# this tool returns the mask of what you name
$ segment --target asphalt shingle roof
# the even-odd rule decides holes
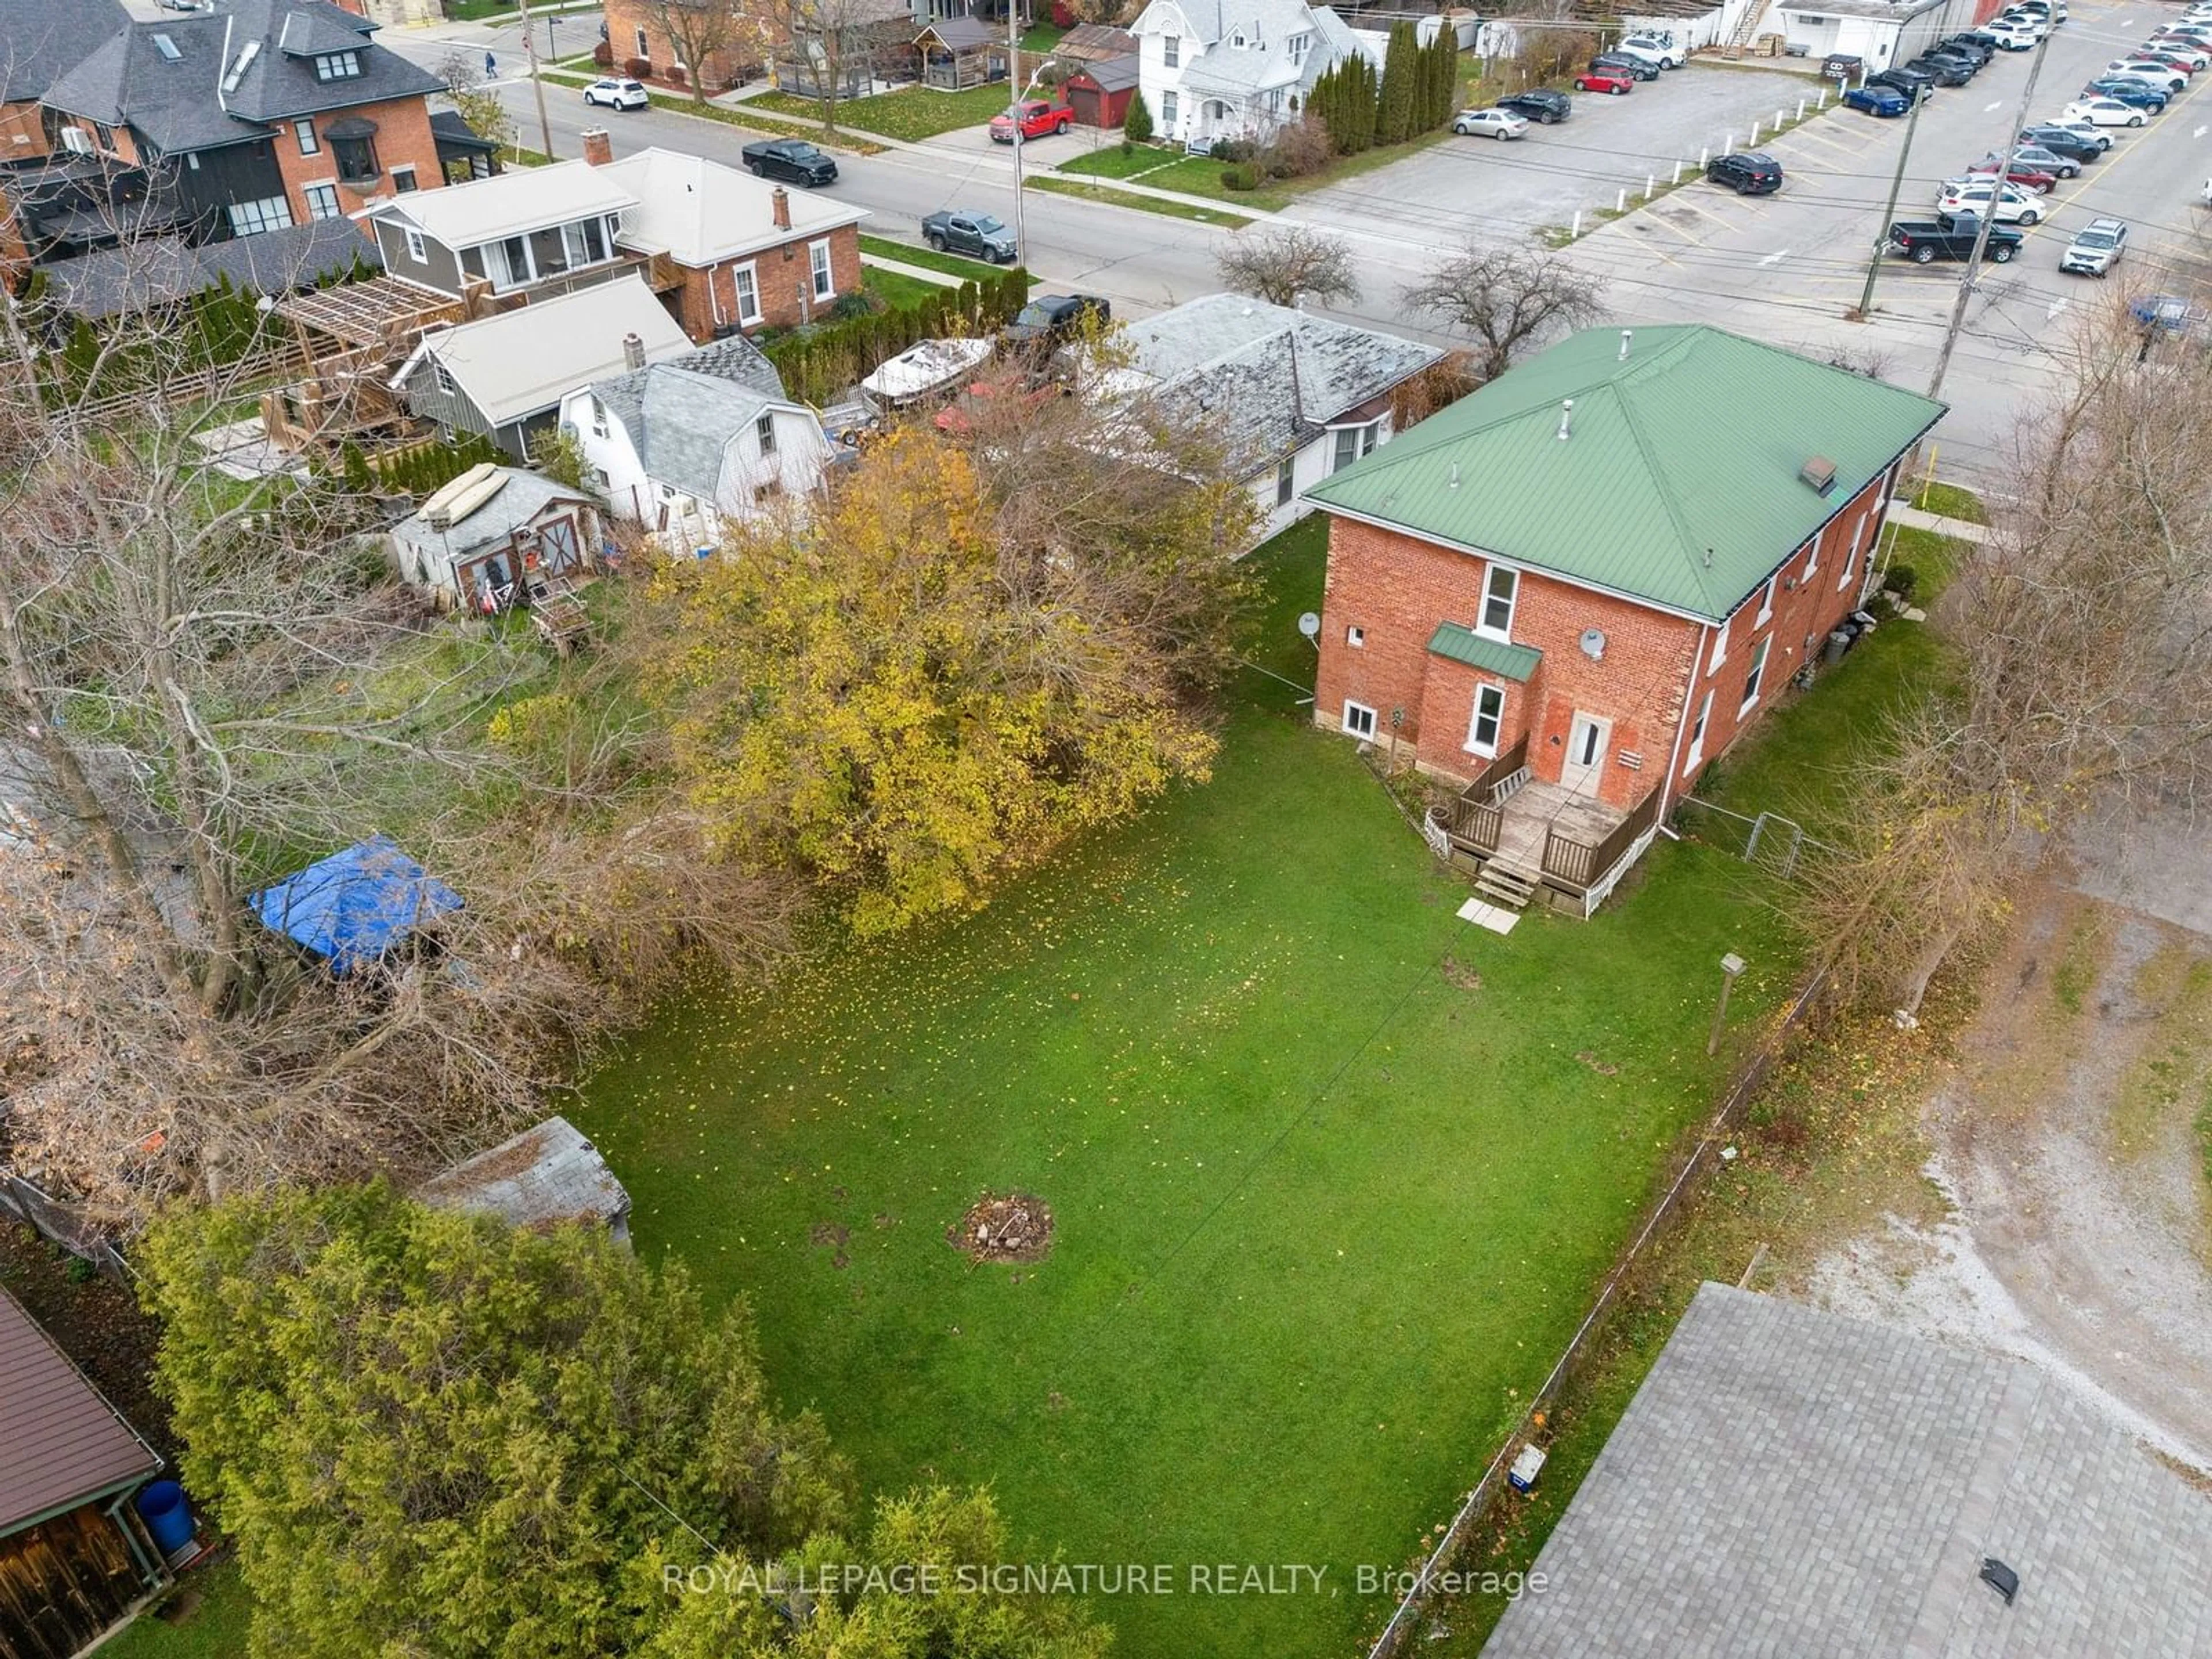
[[[107,40],[48,88],[46,101],[70,113],[131,129],[163,155],[183,154],[263,137],[266,126],[301,115],[432,94],[443,86],[435,76],[373,42],[374,26],[322,0],[233,0],[223,10],[132,24]],[[362,74],[342,80],[318,81],[313,60],[316,53],[357,52]],[[163,39],[175,50],[174,58],[160,48]]]
[[[382,268],[380,252],[345,218],[312,222],[194,248],[176,239],[142,239],[129,246],[106,249],[43,266],[53,302],[64,312],[94,320],[181,299],[216,287],[225,276],[240,293],[279,295],[313,286],[325,276],[343,276],[359,265],[373,271]]]
[[[1512,1603],[1484,1650],[1486,1659],[1677,1659],[1677,1656],[1775,1655],[1794,1659],[2037,1659],[2058,1654],[2150,1659],[2212,1650],[2212,1503],[2139,1449],[2119,1426],[2033,1365],[1710,1283],[1700,1291],[1534,1565],[1546,1587]],[[2021,1586],[2010,1607],[1977,1577],[1985,1556],[2012,1566]]]
[[[396,538],[413,545],[465,558],[481,548],[504,544],[555,502],[582,499],[576,491],[544,475],[514,467],[501,467],[506,483],[466,518],[443,526],[432,526],[419,511],[401,520],[391,532]]]
[[[673,484],[697,498],[713,501],[718,495],[726,445],[772,406],[790,403],[775,368],[751,342],[735,335],[679,356],[592,385],[591,392],[627,431],[647,476],[655,482]]]
[[[1441,350],[1392,334],[1348,325],[1237,294],[1205,296],[1126,325],[1117,338],[1127,364],[1114,372],[1118,382],[1152,392],[1165,412],[1190,430],[1217,432],[1232,447],[1231,467],[1242,477],[1287,454],[1355,409],[1381,396],[1443,356]]]
[[[42,99],[52,84],[131,23],[130,15],[118,0],[0,0],[0,102],[27,102]]]
[[[423,355],[434,356],[481,414],[495,427],[518,421],[557,405],[566,393],[623,368],[625,335],[637,333],[649,361],[666,359],[690,352],[692,344],[641,278],[632,276],[427,335],[393,381],[404,385]]]
[[[5,1289],[0,1289],[0,1445],[8,1449],[0,1461],[0,1535],[58,1510],[123,1487],[160,1469],[161,1462]]]
[[[1694,617],[1720,621],[1942,415],[1943,404],[1779,349],[1699,325],[1637,327],[1623,361],[1621,330],[1596,328],[1577,334],[1430,418],[1309,492],[1311,501],[1435,539],[1551,571]],[[1798,477],[1816,456],[1835,464],[1835,487],[1824,497]],[[1559,439],[1563,400],[1573,400],[1569,438]]]

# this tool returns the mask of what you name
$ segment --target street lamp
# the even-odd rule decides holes
[[[1024,206],[1024,176],[1023,149],[1025,141],[1020,120],[1020,107],[1054,60],[1048,57],[1037,67],[1008,109],[1014,153],[1014,210],[1018,263],[1025,263],[1027,252]],[[1012,74],[1018,72],[1019,60],[1018,6],[1009,0],[1007,13],[1010,82]]]

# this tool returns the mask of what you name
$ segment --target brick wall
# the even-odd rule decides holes
[[[847,225],[828,233],[834,294],[829,300],[812,300],[809,243],[826,238],[806,236],[706,270],[689,269],[684,286],[674,297],[677,319],[690,338],[702,343],[714,337],[719,328],[738,320],[735,270],[751,265],[762,314],[758,321],[744,325],[748,333],[763,326],[795,327],[812,318],[818,319],[837,297],[860,289],[862,274],[856,226]]]
[[[374,201],[392,198],[395,169],[413,166],[418,190],[443,187],[445,178],[437,154],[426,100],[419,97],[314,114],[312,118],[317,141],[316,154],[302,155],[298,136],[289,124],[274,137],[274,149],[295,223],[306,223],[313,217],[304,193],[310,184],[334,185],[342,212],[351,215]],[[337,158],[326,131],[333,123],[357,116],[375,123],[374,146],[380,174],[376,179],[356,185],[339,179]]]
[[[655,76],[665,78],[671,67],[685,56],[660,21],[659,7],[652,0],[606,0],[604,13],[615,65],[618,72],[629,58],[642,56],[649,61]],[[738,45],[706,52],[703,65],[689,67],[703,75],[708,89],[717,91],[738,83],[738,77],[759,65],[761,53],[757,46]],[[641,53],[637,49],[638,30],[643,29],[648,50]],[[747,33],[742,23],[736,32]]]
[[[1626,809],[1667,781],[1670,763],[1684,786],[1762,712],[1857,601],[1880,522],[1886,480],[1877,480],[1841,511],[1816,540],[1796,550],[1776,579],[1771,615],[1760,622],[1764,586],[1730,619],[1727,652],[1714,668],[1711,627],[1526,570],[1520,576],[1510,639],[1542,653],[1542,663],[1524,684],[1429,653],[1427,645],[1440,622],[1477,623],[1486,562],[1410,536],[1332,516],[1314,717],[1326,730],[1340,730],[1347,700],[1376,709],[1378,738],[1395,730],[1425,770],[1462,779],[1480,772],[1490,757],[1468,746],[1477,688],[1492,684],[1505,694],[1498,751],[1527,735],[1532,775],[1558,781],[1577,712],[1611,723],[1597,794],[1607,804]],[[1696,754],[1688,753],[1686,726],[1709,689],[1713,701]],[[1768,641],[1757,698],[1744,707],[1745,682],[1760,641]],[[1591,628],[1606,635],[1601,656],[1593,660],[1580,643]]]
[[[11,161],[43,155],[49,152],[40,105],[33,101],[0,104],[0,161]]]

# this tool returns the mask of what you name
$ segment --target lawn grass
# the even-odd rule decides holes
[[[1152,145],[1133,145],[1126,155],[1119,143],[1111,143],[1060,163],[1054,170],[1065,173],[1109,179],[1125,179],[1163,169],[1178,160],[1178,152]]]
[[[863,289],[890,308],[896,309],[915,306],[945,290],[939,284],[864,264],[862,272]]]
[[[1172,1563],[1178,1592],[1103,1604],[1129,1654],[1336,1656],[1387,1617],[1389,1598],[1354,1594],[1354,1564],[1397,1565],[1450,1509],[1580,1318],[1682,1127],[1705,1113],[1724,1066],[1702,1054],[1710,988],[1681,970],[1735,946],[1762,916],[1745,866],[1706,848],[1660,842],[1626,897],[1588,924],[1532,915],[1503,939],[1455,919],[1465,884],[1439,868],[1347,744],[1313,731],[1295,686],[1248,674],[1211,782],[1180,792],[1133,824],[1067,848],[977,917],[892,942],[842,950],[767,991],[702,989],[674,1004],[583,1087],[576,1112],[631,1191],[641,1250],[686,1261],[711,1297],[750,1297],[769,1374],[786,1407],[814,1405],[876,1492],[927,1479],[989,1483],[1031,1559]],[[1319,605],[1322,532],[1309,524],[1255,557],[1269,602],[1251,660],[1304,684],[1314,661],[1292,619]],[[1036,1193],[1054,1209],[1057,1245],[1040,1266],[972,1268],[944,1237],[981,1191]],[[1189,1594],[1189,1565],[1296,1561],[1328,1568],[1322,1595],[1231,1598]],[[1752,1029],[1785,990],[1789,967],[1767,952],[1738,987],[1738,1029]]]
[[[863,138],[841,134],[824,137],[817,124],[753,112],[752,104],[763,101],[756,99],[734,108],[700,100],[691,95],[648,88],[650,106],[659,111],[711,120],[766,136],[805,137],[829,149],[842,149],[862,155],[881,154],[884,147]],[[549,84],[583,88],[597,77],[595,74],[574,74],[557,69],[541,70],[538,78]]]
[[[1222,210],[1202,207],[1194,203],[1161,198],[1075,179],[1049,176],[1032,177],[1026,182],[1029,189],[1077,198],[1097,203],[1239,229],[1255,222],[1249,217]]]
[[[1966,523],[1985,525],[1988,521],[1986,510],[1977,494],[1963,487],[1930,480],[1912,496],[1912,504],[1922,510]]]
[[[969,281],[979,282],[1005,274],[1006,268],[915,245],[864,234],[859,239],[860,252],[939,271]]]
[[[1174,160],[1146,177],[1144,182],[1149,186],[1241,204],[1261,210],[1276,211],[1290,204],[1293,194],[1280,183],[1271,183],[1250,191],[1231,191],[1221,180],[1228,164],[1216,157],[1186,155]]]
[[[149,1613],[141,1615],[127,1630],[99,1649],[103,1659],[236,1659],[247,1652],[247,1630],[251,1604],[235,1562],[224,1561],[186,1575],[172,1602],[197,1595],[197,1603],[174,1624]]]
[[[842,100],[837,104],[836,118],[840,128],[913,143],[952,131],[982,125],[1007,108],[1013,94],[1004,82],[956,92],[943,92],[916,85],[890,93]],[[817,100],[783,92],[770,92],[746,100],[747,104],[787,115],[818,118],[821,110]]]
[[[1055,51],[1060,41],[1067,31],[1048,21],[1032,23],[1021,36],[1021,49],[1026,53],[1048,54]]]

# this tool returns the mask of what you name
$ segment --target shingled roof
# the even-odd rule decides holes
[[[1778,1655],[1796,1659],[1998,1659],[2063,1655],[2146,1659],[2212,1651],[2212,1504],[2068,1387],[2031,1364],[1714,1284],[1703,1285],[1534,1565],[1546,1588],[1511,1604],[1484,1651],[1486,1659],[1674,1659],[1685,1655]],[[1985,1558],[1999,1559],[2019,1577],[2011,1603],[1978,1578]]]
[[[0,0],[0,102],[31,102],[44,97],[51,85],[131,23],[130,15],[118,0]]]
[[[65,112],[133,131],[161,155],[185,154],[264,137],[269,126],[299,116],[432,94],[443,87],[437,76],[374,43],[374,25],[323,0],[231,0],[223,10],[136,23],[112,36],[50,87],[45,100]],[[343,52],[357,52],[361,74],[336,80],[317,79],[315,58]]]
[[[592,385],[591,393],[626,430],[646,475],[655,483],[672,484],[700,499],[713,501],[719,493],[726,445],[772,407],[791,404],[776,370],[762,352],[743,336],[734,336],[673,358]]]
[[[123,1419],[14,1297],[0,1288],[0,1536],[88,1501],[127,1489],[161,1469],[162,1461]]]

